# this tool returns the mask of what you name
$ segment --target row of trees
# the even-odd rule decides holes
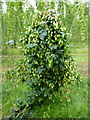
[[[29,24],[30,25],[35,18],[33,18],[34,13],[34,9],[32,5],[31,5],[24,11],[23,9],[25,5],[25,3],[21,2],[7,2],[7,8],[6,12],[3,12],[2,15],[2,39],[3,43],[1,44],[5,45],[6,42],[14,39],[15,43],[19,44],[19,42],[20,36],[22,31],[24,31],[24,26]],[[87,38],[87,32],[88,10],[87,3],[81,3],[81,4],[77,2],[74,4],[70,4],[62,2],[58,2],[57,11],[58,14],[61,20],[62,22],[63,20],[63,26],[65,26],[67,30],[67,32],[71,33],[73,35],[77,34],[77,41],[80,40],[85,41]],[[51,8],[51,9],[55,9],[55,2],[36,2],[37,10],[41,12],[42,12],[42,10],[46,11]]]

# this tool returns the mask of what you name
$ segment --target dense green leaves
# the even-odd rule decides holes
[[[41,104],[46,99],[51,101],[52,103],[53,101],[53,92],[56,91],[60,91],[62,86],[66,85],[70,85],[69,84],[79,80],[79,76],[78,75],[75,71],[76,69],[73,57],[72,57],[68,48],[68,42],[69,44],[68,35],[66,32],[66,29],[61,26],[60,19],[55,13],[53,10],[49,10],[51,11],[46,12],[46,14],[42,16],[35,15],[36,19],[37,17],[36,22],[34,20],[33,25],[30,29],[26,29],[26,33],[27,33],[23,38],[22,42],[24,47],[23,46],[23,50],[25,57],[26,58],[21,61],[20,61],[16,68],[13,69],[15,70],[11,70],[6,73],[7,79],[15,80],[26,83],[27,87],[28,85],[28,90],[26,94],[26,99],[24,100],[25,102],[23,103],[23,97],[22,100],[22,107],[20,104],[20,110],[24,111],[25,108],[27,112],[28,110],[32,111],[34,106],[37,105]],[[26,112],[20,112],[19,110],[15,118],[15,119],[21,117],[18,115],[22,115],[24,119],[26,116]],[[22,40],[22,35],[21,38]],[[28,107],[31,106],[33,107]],[[28,115],[30,118],[29,114]]]

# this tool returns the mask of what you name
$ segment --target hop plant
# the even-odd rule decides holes
[[[59,17],[53,10],[50,10],[45,13],[43,13],[40,15],[35,16],[36,18],[34,22],[33,20],[32,26],[29,26],[24,35],[23,37],[22,35],[21,41],[23,44],[23,51],[25,58],[20,61],[19,62],[17,66],[12,70],[7,71],[6,75],[7,79],[19,80],[20,81],[25,82],[28,86],[28,90],[26,96],[26,102],[24,102],[23,109],[27,107],[31,109],[33,108],[29,106],[32,106],[37,105],[42,103],[45,99],[52,100],[54,91],[59,91],[61,87],[62,87],[69,84],[79,80],[79,76],[76,71],[76,66],[74,62],[74,60],[70,53],[70,51],[68,47],[69,42],[68,35],[66,32],[66,30],[61,23],[61,21]],[[23,114],[24,118],[25,116],[25,111]]]

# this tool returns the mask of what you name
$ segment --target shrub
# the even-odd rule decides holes
[[[65,85],[69,85],[69,84],[79,80],[79,76],[76,72],[76,66],[74,62],[74,60],[70,53],[68,46],[69,42],[68,35],[66,32],[66,30],[62,25],[59,16],[55,14],[56,13],[52,10],[47,11],[49,12],[43,12],[41,16],[37,14],[35,17],[36,17],[35,21],[33,22],[32,26],[29,26],[21,40],[24,46],[23,51],[25,58],[23,58],[13,70],[11,70],[7,71],[6,75],[7,79],[16,80],[27,83],[28,89],[25,98],[19,99],[16,103],[18,107],[18,110],[13,112],[14,114],[10,115],[13,116],[16,118],[22,118],[20,117],[27,118],[32,116],[32,111],[34,106],[37,105],[41,104],[46,99],[54,102],[53,96],[53,92],[58,91]]]

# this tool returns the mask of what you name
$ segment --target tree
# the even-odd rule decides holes
[[[23,3],[21,2],[8,2],[7,5],[7,11],[6,12],[2,14],[2,35],[3,45],[5,45],[5,42],[12,40],[13,40],[18,43],[19,42],[19,38],[21,33],[20,33],[23,27],[22,28],[23,24],[23,11],[22,7]]]

